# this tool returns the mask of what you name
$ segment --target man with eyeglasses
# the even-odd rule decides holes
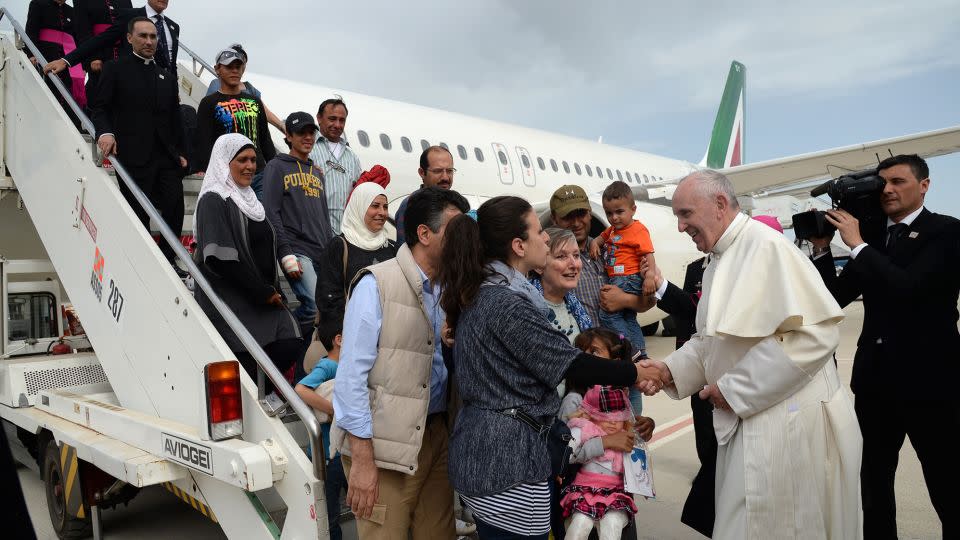
[[[420,188],[429,187],[437,187],[443,189],[451,189],[456,170],[453,166],[453,157],[449,149],[442,146],[430,146],[423,151],[420,157],[420,165],[418,173],[422,181]],[[397,234],[397,243],[401,245],[404,241],[404,218],[408,197],[400,205],[395,215],[395,219]]]
[[[341,234],[341,223],[348,196],[362,172],[361,164],[343,136],[348,110],[343,100],[338,96],[321,102],[316,116],[320,134],[309,156],[313,163],[321,167],[324,175],[330,223],[334,235]]]

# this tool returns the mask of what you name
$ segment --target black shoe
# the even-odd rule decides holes
[[[177,275],[181,280],[185,280],[190,277],[190,274],[179,266],[175,261],[172,261],[171,264],[174,270]]]

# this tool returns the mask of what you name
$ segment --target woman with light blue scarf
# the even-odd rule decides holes
[[[580,332],[593,326],[593,322],[573,291],[577,286],[582,266],[579,247],[573,234],[570,230],[558,228],[550,228],[545,231],[549,237],[548,245],[549,251],[546,264],[541,272],[529,281],[541,293],[549,309],[547,317],[551,324],[572,343]]]

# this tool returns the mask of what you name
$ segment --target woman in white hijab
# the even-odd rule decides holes
[[[250,186],[256,171],[257,151],[251,140],[240,134],[224,134],[215,142],[200,192],[194,217],[194,228],[197,244],[193,258],[220,298],[228,305],[283,373],[301,353],[301,339],[298,325],[283,301],[276,263],[276,249],[274,233],[262,206]],[[197,301],[250,376],[256,377],[256,363],[199,287],[194,294]]]
[[[351,194],[345,209],[341,226],[342,234],[333,238],[327,247],[325,258],[322,263],[317,289],[317,304],[321,320],[342,320],[345,304],[345,293],[357,271],[373,264],[394,258],[396,251],[396,243],[390,240],[384,227],[388,216],[388,203],[384,188],[372,181],[359,184]]]

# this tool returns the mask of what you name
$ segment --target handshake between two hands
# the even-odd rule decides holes
[[[674,384],[672,373],[669,368],[663,361],[651,359],[644,359],[635,364],[637,371],[637,378],[635,386],[648,397],[654,395],[664,388]],[[715,383],[706,385],[698,394],[700,399],[709,401],[715,409],[732,410],[718,387]]]

